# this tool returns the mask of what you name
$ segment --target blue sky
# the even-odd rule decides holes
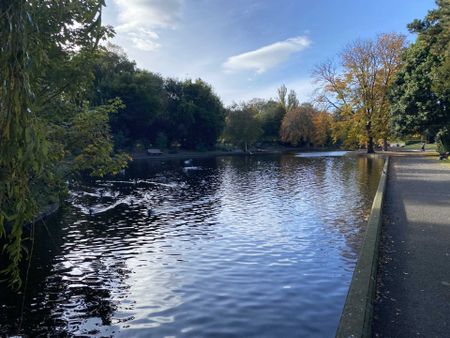
[[[423,18],[428,10],[435,7],[434,0],[276,0],[257,1],[253,0],[108,0],[104,15],[104,22],[115,27],[117,34],[113,41],[124,49],[131,59],[135,60],[139,67],[167,76],[183,79],[200,77],[212,85],[215,91],[226,104],[258,97],[267,99],[275,96],[277,87],[284,83],[290,89],[295,89],[302,102],[310,99],[314,88],[310,75],[314,65],[337,55],[347,43],[358,38],[374,38],[378,33],[397,32],[408,34],[406,25],[415,18]],[[408,36],[409,40],[413,40],[414,36]]]

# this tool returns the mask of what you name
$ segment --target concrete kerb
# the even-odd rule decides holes
[[[363,243],[346,299],[338,328],[335,336],[339,338],[356,337],[371,337],[371,330],[373,311],[373,303],[375,296],[379,244],[382,221],[382,210],[385,193],[389,164],[389,158],[387,156],[383,169],[376,194],[373,202]]]

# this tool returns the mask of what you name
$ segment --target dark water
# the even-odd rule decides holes
[[[15,296],[0,287],[0,334],[14,334],[20,333],[33,336],[202,337],[333,337],[336,329],[361,242],[367,216],[378,182],[382,161],[368,158],[271,156],[261,157],[222,157],[195,160],[185,169],[181,160],[159,163],[144,161],[134,162],[124,177],[94,181],[73,189],[71,196],[71,204],[36,230],[36,239],[22,313],[23,294]]]

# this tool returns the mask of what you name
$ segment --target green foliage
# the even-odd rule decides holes
[[[94,64],[94,80],[88,91],[88,96],[94,104],[104,104],[117,97],[121,99],[124,105],[119,109],[117,114],[111,115],[111,126],[113,134],[120,136],[114,137],[117,148],[131,148],[139,141],[148,140],[144,143],[151,143],[155,141],[157,124],[164,111],[164,100],[163,79],[159,75],[146,71],[137,69],[135,63],[128,60],[127,56],[117,47],[109,45],[106,50],[100,52]]]
[[[123,107],[121,101],[116,99],[109,104],[90,108],[86,105],[81,112],[73,118],[66,134],[68,139],[67,150],[73,158],[72,165],[73,172],[87,172],[93,176],[103,176],[107,173],[117,174],[126,164],[130,158],[125,154],[117,154],[112,156],[113,150],[112,138],[110,133],[109,120],[109,113],[116,113],[119,108]]]
[[[261,137],[263,130],[261,129],[260,122],[258,119],[256,109],[250,105],[240,105],[242,106],[235,105],[228,110],[227,114],[225,127],[223,135],[223,139],[224,141],[239,147],[245,151]]]
[[[182,148],[193,149],[200,145],[209,148],[213,148],[217,140],[223,129],[225,116],[225,111],[221,101],[208,84],[198,78],[196,81],[187,80],[178,84],[178,90],[174,92],[169,91],[167,85],[169,106],[167,124],[169,127],[167,133],[171,142],[176,141],[181,144]],[[181,134],[173,133],[176,129],[180,130]],[[177,125],[176,121],[182,122]]]
[[[262,134],[259,140],[270,143],[275,143],[279,142],[279,132],[282,120],[285,113],[285,110],[280,103],[272,100],[267,101],[262,99],[254,99],[244,104],[248,107],[251,107],[256,113],[258,119],[260,123],[260,127],[262,128]]]
[[[167,137],[167,144],[178,143],[184,148],[193,150],[199,145],[210,148],[214,146],[223,128],[224,122],[224,109],[220,100],[209,85],[199,79],[195,81],[188,80],[182,81],[171,79],[163,79],[160,75],[138,69],[134,62],[129,61],[125,54],[117,47],[109,45],[106,51],[101,52],[95,64],[95,78],[89,92],[92,101],[98,104],[102,104],[117,97],[123,101],[124,105],[111,119],[111,128],[118,148],[133,148],[137,142],[157,144],[158,134],[163,133]]]
[[[408,26],[411,32],[418,33],[417,41],[409,47],[403,56],[404,64],[391,88],[390,100],[392,104],[393,121],[397,132],[401,134],[408,134],[416,132],[422,133],[427,132],[433,134],[450,126],[450,115],[449,111],[450,103],[450,0],[438,0],[436,9],[429,11],[424,20],[415,20]]]
[[[84,102],[87,85],[93,78],[90,68],[100,40],[111,35],[111,31],[101,25],[101,11],[104,1],[85,0],[75,1],[2,0],[0,4],[0,84],[0,180],[0,239],[6,243],[2,250],[9,262],[2,261],[2,274],[7,277],[11,286],[18,288],[21,282],[19,264],[22,258],[22,236],[24,224],[32,222],[42,204],[53,200],[65,190],[64,180],[78,170],[88,171],[92,174],[102,174],[115,171],[126,164],[126,155],[111,157],[112,151],[111,138],[108,127],[108,114],[117,108],[117,102],[109,106],[89,108]]]
[[[443,127],[437,134],[436,136],[437,150],[439,153],[442,153],[450,151],[450,131],[448,127]]]
[[[436,59],[429,55],[429,49],[419,41],[410,46],[404,56],[405,65],[398,74],[391,88],[390,99],[392,103],[392,112],[393,120],[396,132],[403,135],[437,129],[445,121],[446,117],[440,102],[439,97],[433,89],[433,78],[431,75],[437,66]]]

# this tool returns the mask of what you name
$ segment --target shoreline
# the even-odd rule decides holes
[[[247,153],[241,150],[229,151],[216,150],[206,151],[180,151],[176,153],[170,153],[164,152],[160,155],[149,155],[144,152],[130,152],[129,154],[133,160],[172,160],[170,159],[179,160],[193,158],[202,158],[220,156],[243,156],[266,155],[286,154],[300,152],[304,153],[309,152],[324,152],[337,151],[360,152],[335,148],[294,148],[286,147],[284,148],[269,148]]]

